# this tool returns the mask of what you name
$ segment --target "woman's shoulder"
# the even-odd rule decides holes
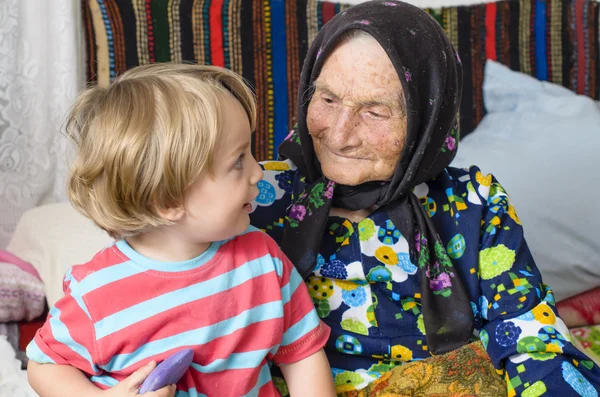
[[[258,195],[252,204],[253,210],[250,216],[252,225],[264,231],[278,242],[283,231],[284,221],[289,207],[292,202],[295,192],[301,191],[304,180],[298,169],[290,159],[284,161],[265,161],[259,163],[264,172],[263,178],[257,185],[259,191]]]
[[[493,202],[502,201],[503,197],[507,196],[506,192],[493,175],[485,173],[477,165],[466,168],[447,167],[440,175],[414,188],[414,192],[428,212],[432,216],[437,212],[447,212],[452,213],[465,211],[478,213],[480,216]]]
[[[415,194],[421,198],[423,191],[439,191],[447,196],[457,196],[465,199],[474,204],[485,204],[488,200],[490,196],[490,191],[503,190],[495,177],[491,174],[485,173],[477,166],[474,165],[467,168],[462,168],[448,167],[439,175],[435,178],[420,185],[415,190]]]

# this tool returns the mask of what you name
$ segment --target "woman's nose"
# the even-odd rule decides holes
[[[330,144],[336,148],[341,149],[346,147],[355,145],[358,141],[356,132],[359,125],[359,120],[357,115],[349,109],[342,109],[339,114],[333,126],[329,132],[330,135],[328,140]]]

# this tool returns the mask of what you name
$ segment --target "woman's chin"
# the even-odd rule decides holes
[[[346,172],[335,172],[335,170],[332,170],[333,172],[328,171],[323,169],[323,173],[326,178],[336,183],[337,184],[349,186],[357,186],[367,181],[363,176],[357,173],[354,174]]]

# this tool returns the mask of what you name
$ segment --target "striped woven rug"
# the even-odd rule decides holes
[[[242,74],[256,90],[258,105],[258,123],[253,145],[254,154],[259,161],[276,157],[276,148],[294,123],[299,75],[309,45],[323,24],[348,7],[342,4],[303,0],[82,0],[86,42],[88,81],[103,85],[128,68],[153,62],[194,62],[224,66]],[[600,34],[599,30],[600,4],[593,0],[511,0],[479,5],[426,10],[443,26],[460,55],[464,68],[464,90],[460,113],[460,125],[463,136],[473,130],[484,115],[482,90],[483,70],[486,58],[492,59],[538,78],[560,84],[576,92],[596,99],[600,98]]]

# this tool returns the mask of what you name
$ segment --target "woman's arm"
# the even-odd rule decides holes
[[[77,368],[65,365],[45,364],[40,364],[30,359],[27,370],[29,383],[36,393],[41,397],[129,397],[138,396],[138,390],[141,384],[144,380],[156,366],[156,362],[151,362],[145,366],[136,371],[126,379],[110,389],[102,390],[98,388]],[[174,385],[171,385],[154,392],[144,394],[145,397],[173,397],[176,389]]]
[[[538,396],[545,392],[551,395],[574,395],[575,391],[591,392],[600,389],[600,372],[599,367],[572,345],[569,331],[557,313],[552,292],[545,284],[524,239],[523,227],[505,190],[491,175],[483,176],[478,169],[471,169],[471,179],[485,206],[482,223],[478,271],[481,293],[479,308],[483,322],[479,335],[494,365],[507,381],[507,386],[510,396]]]
[[[280,368],[286,381],[290,396],[291,397],[311,396],[318,397],[332,397],[336,395],[331,369],[323,349],[306,358],[295,363],[283,365]]]

